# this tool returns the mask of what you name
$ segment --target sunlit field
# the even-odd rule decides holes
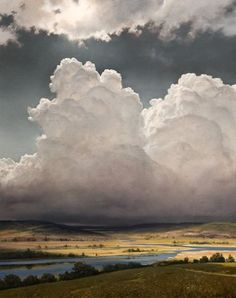
[[[181,248],[182,251],[187,249],[184,245],[207,247],[212,246],[228,247],[236,245],[236,224],[226,223],[213,223],[211,224],[177,226],[167,227],[149,226],[142,228],[119,230],[88,231],[78,232],[68,230],[63,232],[57,228],[41,224],[21,225],[14,225],[1,227],[0,232],[0,250],[23,250],[28,249],[55,254],[67,255],[72,254],[78,256],[82,255],[91,256],[131,255],[170,252]],[[194,257],[193,253],[181,253],[181,257],[185,256]]]

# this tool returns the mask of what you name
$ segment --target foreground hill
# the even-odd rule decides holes
[[[93,277],[85,278],[69,281],[59,282],[9,290],[0,291],[0,298],[29,298],[33,297],[42,298],[108,298],[138,298],[156,298],[154,297],[163,298],[217,298],[230,298],[236,297],[236,264],[197,264],[173,265],[164,267],[156,266],[137,269],[127,270],[104,274]]]

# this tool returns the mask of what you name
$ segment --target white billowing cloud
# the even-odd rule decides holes
[[[157,27],[162,38],[169,38],[173,37],[175,31],[180,28],[182,24],[191,23],[191,30],[190,35],[194,35],[196,32],[209,30],[216,31],[220,30],[225,34],[230,36],[236,34],[236,28],[234,0],[201,0],[197,1],[193,0],[121,0],[112,1],[108,0],[37,0],[14,0],[10,1],[6,0],[2,0],[0,4],[0,14],[9,14],[14,12],[16,26],[28,29],[34,27],[38,30],[42,29],[46,30],[50,33],[63,34],[67,35],[69,39],[82,41],[92,37],[103,40],[109,40],[111,34],[120,34],[126,27],[132,32],[139,33],[142,27],[151,22],[154,31]]]
[[[236,211],[235,197],[236,185],[236,86],[224,85],[221,80],[204,75],[200,76],[189,74],[182,76],[177,85],[172,85],[165,99],[152,99],[150,108],[144,110],[138,95],[130,88],[123,88],[120,74],[113,70],[106,70],[100,75],[96,70],[94,64],[88,62],[84,65],[75,59],[64,59],[51,78],[51,90],[57,95],[54,100],[42,99],[37,107],[29,109],[30,120],[36,122],[41,126],[43,134],[37,141],[37,152],[33,155],[24,155],[18,163],[8,159],[0,159],[0,217],[40,218],[44,216],[53,219],[105,222],[119,220],[126,221],[191,219],[196,216],[226,217]]]
[[[43,213],[71,215],[79,219],[84,215],[90,218],[103,217],[105,222],[106,218],[134,218],[145,216],[150,210],[150,205],[156,205],[154,198],[160,201],[158,209],[163,210],[161,199],[164,195],[167,201],[171,190],[166,189],[166,183],[172,175],[171,171],[154,163],[143,150],[144,138],[142,131],[143,121],[141,114],[142,108],[139,97],[131,88],[122,88],[121,77],[115,70],[105,70],[100,76],[96,70],[94,64],[88,62],[84,65],[75,59],[65,59],[60,63],[51,79],[51,90],[57,94],[56,98],[51,101],[47,99],[42,99],[37,107],[29,110],[30,119],[40,125],[44,133],[37,141],[37,153],[32,156],[25,156],[17,163],[10,160],[1,160],[0,169],[1,192],[2,204],[11,205],[13,214],[29,217]],[[171,179],[169,186],[175,179]],[[43,210],[46,205],[47,210]],[[140,203],[144,204],[141,208]]]
[[[154,160],[172,169],[179,177],[185,185],[190,186],[192,194],[189,195],[187,199],[199,210],[206,207],[217,209],[215,204],[219,204],[223,206],[220,212],[229,204],[229,200],[235,204],[236,186],[236,85],[232,86],[226,85],[219,79],[215,79],[206,75],[197,76],[193,74],[186,74],[181,77],[177,85],[172,85],[167,94],[164,100],[159,99],[155,99],[150,102],[152,106],[148,109],[143,111],[145,122],[145,131],[147,142],[145,148],[148,155]],[[202,202],[201,206],[197,198]]]

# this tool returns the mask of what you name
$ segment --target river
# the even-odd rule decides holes
[[[137,262],[143,265],[149,265],[159,261],[166,260],[174,257],[179,253],[189,251],[236,251],[236,247],[202,246],[184,246],[183,249],[179,249],[175,251],[169,253],[151,254],[132,256],[127,255],[119,256],[91,257],[75,258],[61,258],[22,260],[18,260],[0,261],[0,279],[9,274],[15,274],[22,278],[23,278],[29,275],[35,275],[40,276],[45,273],[58,274],[71,270],[75,262],[81,261],[88,264],[93,266],[99,270],[105,266],[111,264],[118,264],[116,263],[125,264],[131,262]]]

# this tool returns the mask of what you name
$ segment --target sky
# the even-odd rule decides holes
[[[10,2],[2,0],[0,6],[0,219],[41,219],[68,222],[108,224],[143,222],[233,220],[236,209],[236,83],[236,3],[232,0],[211,1],[175,0],[66,0],[14,0]]]

